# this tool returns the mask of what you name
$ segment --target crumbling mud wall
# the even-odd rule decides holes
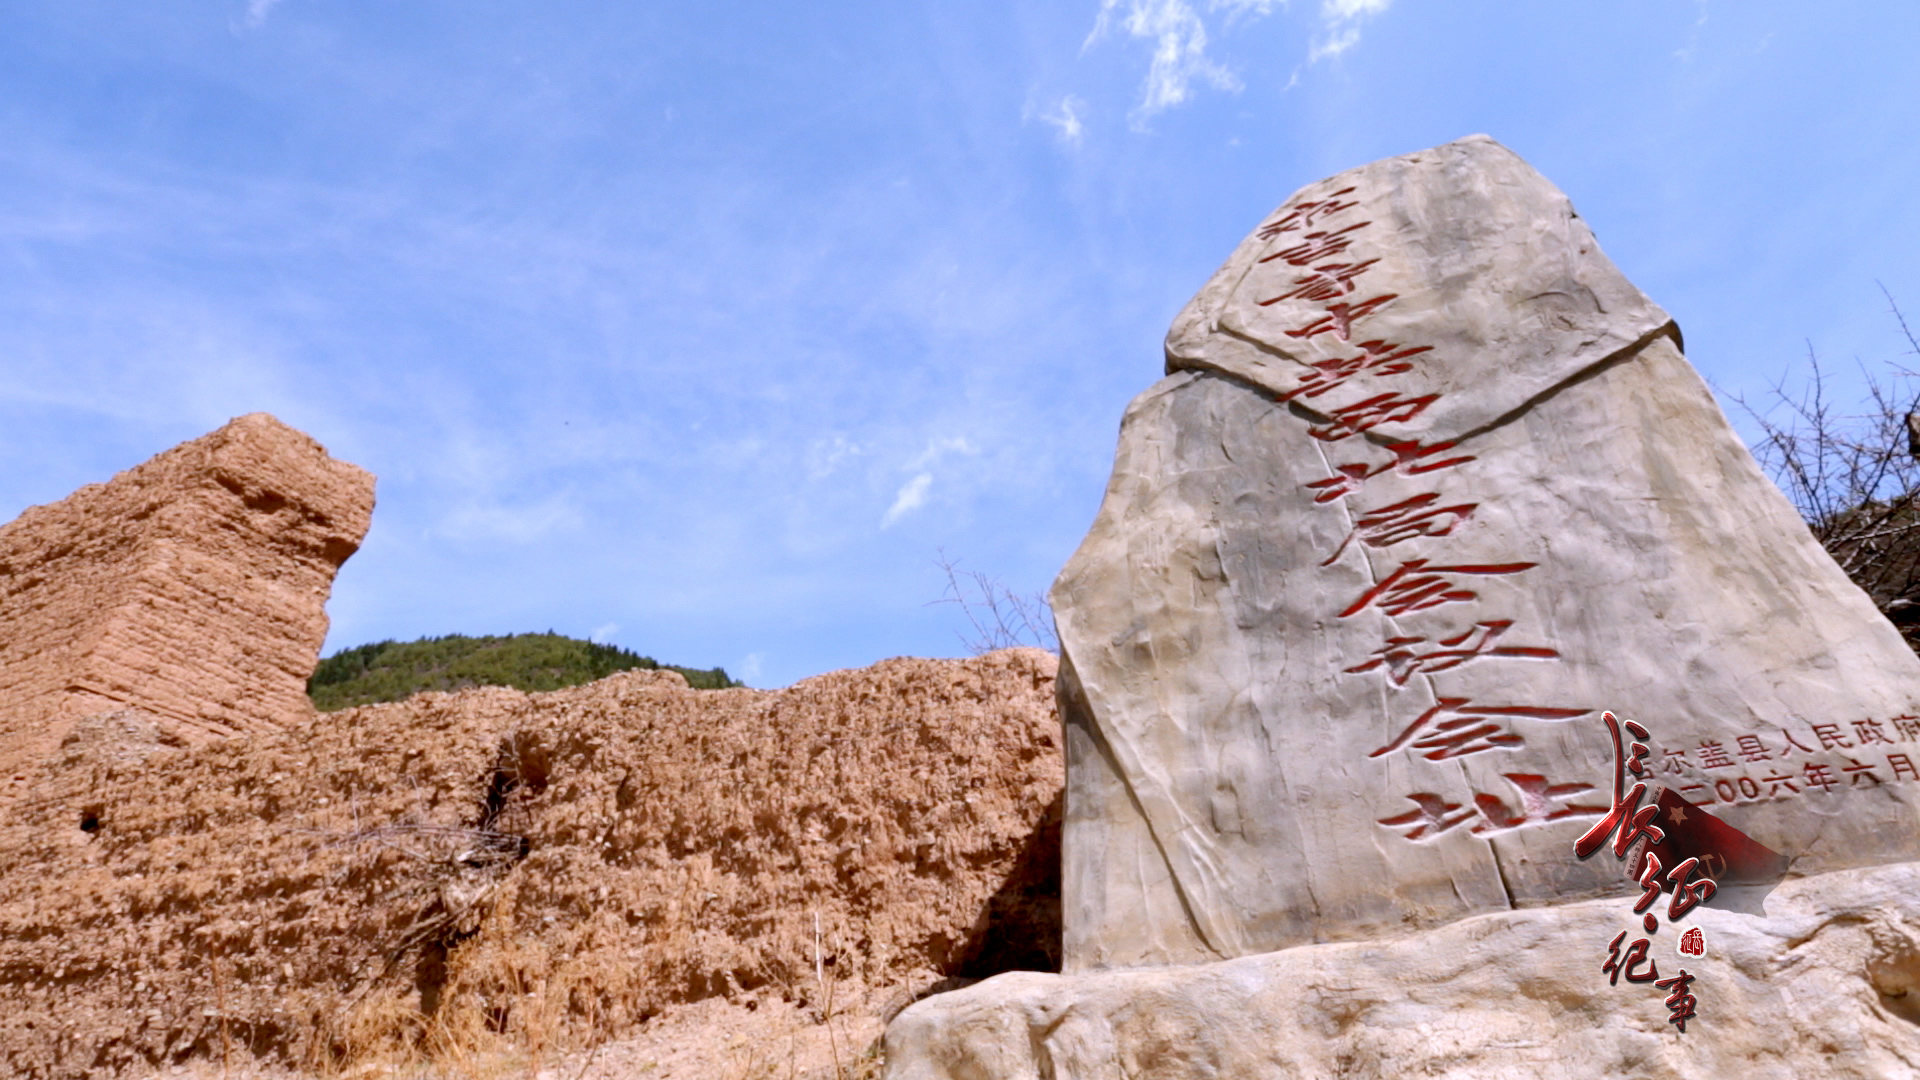
[[[25,804],[0,842],[0,1075],[53,1078],[99,1076],[198,1059],[271,1059],[318,1070],[393,1052],[435,1054],[496,1044],[573,1045],[620,1032],[670,1004],[723,996],[748,1003],[773,996],[818,1007],[827,996],[1014,968],[1058,968],[1058,817],[1062,770],[1050,653],[1021,648],[967,660],[897,660],[808,679],[782,691],[690,691],[674,672],[630,672],[569,690],[529,695],[498,687],[423,696],[196,745],[166,746],[157,722],[130,709],[73,726],[36,783],[67,795]]]
[[[304,688],[327,631],[324,607],[334,574],[363,540],[373,507],[373,476],[360,468],[331,458],[317,442],[262,412],[243,417],[56,503],[34,507],[0,528],[0,806],[19,793],[28,777],[83,717],[132,707],[148,715],[166,741],[185,743],[296,722],[312,712]]]

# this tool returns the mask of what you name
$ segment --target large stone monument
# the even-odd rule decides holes
[[[1302,189],[1259,225],[1177,319],[1167,340],[1168,376],[1131,403],[1101,513],[1054,587],[1069,760],[1062,887],[1068,972],[1190,963],[1421,930],[1473,915],[1632,892],[1617,859],[1574,860],[1572,843],[1609,808],[1612,756],[1600,710],[1636,718],[1654,732],[1657,781],[1791,860],[1794,877],[1920,858],[1920,661],[1821,548],[1750,457],[1681,353],[1677,326],[1609,262],[1564,195],[1499,143],[1480,136],[1356,169]]]

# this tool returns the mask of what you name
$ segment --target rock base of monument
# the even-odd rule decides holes
[[[1655,936],[1648,957],[1663,982],[1686,970],[1695,1014],[1680,1032],[1670,1020],[1669,990],[1604,973],[1611,943],[1622,930],[1641,933],[1630,903],[1617,898],[1490,914],[1389,941],[1311,945],[1197,966],[1074,975],[1012,973],[919,1002],[898,1016],[885,1034],[889,1080],[1074,1080],[1149,1075],[1160,1080],[1342,1077],[1567,1080],[1631,1077],[1793,1079],[1920,1076],[1920,862],[1830,873],[1786,882],[1767,897],[1761,916],[1702,907]],[[1681,934],[1697,927],[1700,955],[1681,955]]]

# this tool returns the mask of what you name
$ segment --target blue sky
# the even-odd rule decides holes
[[[1876,281],[1920,319],[1920,4],[1696,2],[1529,4],[1426,0],[632,4],[226,0],[186,5],[27,0],[0,7],[0,520],[254,410],[269,410],[380,477],[373,532],[335,584],[328,651],[380,638],[555,629],[773,685],[894,655],[960,655],[963,620],[941,596],[938,551],[1028,593],[1048,585],[1098,509],[1123,405],[1160,376],[1167,323],[1248,230],[1295,189],[1337,170],[1482,132],[1503,140],[1569,193],[1613,260],[1682,323],[1691,360],[1722,389],[1757,394],[1814,346],[1837,365],[1898,359],[1904,347]]]

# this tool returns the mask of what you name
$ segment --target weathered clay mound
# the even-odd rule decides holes
[[[1050,654],[1028,648],[962,661],[900,659],[809,679],[783,691],[690,691],[674,673],[625,673],[583,687],[532,696],[501,688],[434,694],[317,717],[287,729],[167,748],[154,721],[129,711],[74,727],[35,788],[69,794],[20,805],[0,844],[0,1073],[71,1078],[202,1057],[267,1057],[312,1067],[406,1047],[446,1050],[512,1043],[562,1045],[621,1031],[668,1005],[722,995],[819,1003],[824,996],[950,975],[1057,966],[1058,735]]]
[[[312,712],[303,688],[328,629],[324,607],[334,574],[366,535],[373,504],[373,476],[355,466],[332,459],[317,442],[262,412],[246,416],[56,503],[32,508],[0,528],[0,804],[6,801],[81,717],[132,707],[149,714],[165,738],[182,743],[296,722]]]

